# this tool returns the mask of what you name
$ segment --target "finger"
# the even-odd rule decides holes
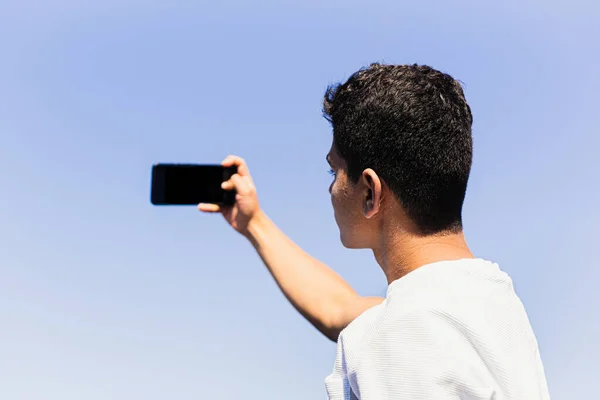
[[[232,183],[233,187],[239,195],[247,195],[251,194],[254,189],[253,185],[251,185],[251,180],[247,177],[243,177],[238,174],[234,174],[229,181]]]
[[[198,205],[198,210],[203,211],[201,212],[213,213],[220,212],[221,210],[219,206],[220,205],[212,204],[208,204],[202,203]]]
[[[226,167],[230,167],[233,166],[237,167],[237,173],[241,175],[242,176],[249,176],[250,174],[249,170],[245,161],[245,160],[240,157],[233,155],[229,155],[223,160],[222,165]]]
[[[224,190],[231,190],[235,189],[235,187],[233,181],[229,180],[227,181],[226,181],[221,184],[221,188]]]
[[[246,184],[251,191],[255,191],[256,190],[252,179],[250,176],[243,176],[242,178],[246,183]]]
[[[248,176],[242,176],[240,182],[237,177],[236,180],[231,179],[222,183],[220,187],[224,190],[233,190],[235,189],[239,192],[236,188],[236,182],[242,191],[244,191],[244,187],[246,187],[251,190],[255,190],[255,188],[252,179]],[[239,176],[239,174],[235,175]]]
[[[228,155],[222,162],[221,164],[224,166],[231,166],[235,158],[235,156],[233,155]]]

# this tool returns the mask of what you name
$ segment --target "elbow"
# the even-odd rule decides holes
[[[327,317],[323,322],[324,322],[319,329],[323,335],[333,342],[337,342],[341,333],[350,323],[354,319],[350,311],[348,302],[340,302],[335,308],[328,310]]]
[[[330,318],[321,331],[327,338],[334,342],[337,342],[342,331],[352,322],[367,310],[380,304],[383,300],[383,298],[377,297],[364,297],[356,295],[352,298],[338,304],[335,309],[329,314]]]

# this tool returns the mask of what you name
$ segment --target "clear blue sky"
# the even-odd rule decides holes
[[[96,2],[0,0],[0,398],[5,400],[258,399],[325,398],[323,378],[331,371],[335,349],[288,305],[250,246],[217,216],[201,215],[192,208],[154,208],[149,203],[149,169],[154,162],[218,162],[230,152],[247,158],[266,212],[301,246],[339,271],[362,294],[384,295],[385,279],[368,251],[348,251],[340,245],[327,190],[330,180],[325,158],[332,135],[320,112],[324,88],[373,61],[429,64],[462,80],[474,114],[475,159],[465,208],[466,234],[476,255],[498,262],[513,278],[537,333],[553,399],[580,399],[597,397],[600,321],[599,269],[597,259],[600,194],[599,179],[600,6],[594,1],[453,1],[297,1],[162,2],[105,0]]]

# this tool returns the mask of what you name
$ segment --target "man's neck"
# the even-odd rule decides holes
[[[379,248],[374,250],[375,256],[385,275],[389,284],[421,266],[442,261],[450,261],[468,258],[475,258],[468,248],[463,232],[449,234],[426,236],[417,236],[407,233],[400,233],[387,235],[382,238]]]

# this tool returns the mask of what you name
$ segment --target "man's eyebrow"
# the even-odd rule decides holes
[[[327,162],[331,167],[332,163],[331,158],[329,154],[327,154],[326,159]]]

